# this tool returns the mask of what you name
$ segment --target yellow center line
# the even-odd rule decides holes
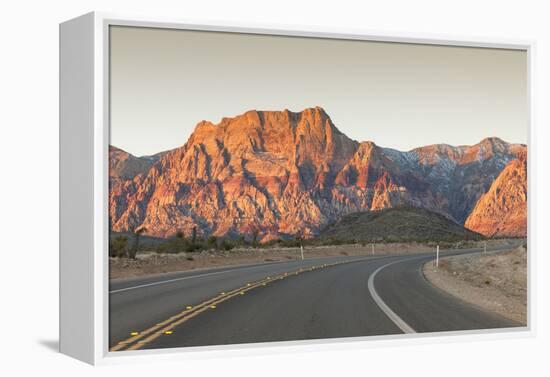
[[[161,330],[156,332],[152,334],[148,337],[141,341],[130,346],[127,350],[135,350],[141,348],[145,344],[150,342],[156,339],[162,335],[167,331],[172,331],[176,327],[205,311],[211,308],[215,308],[217,304],[224,302],[237,295],[253,289],[259,286],[262,283],[255,283],[245,287],[241,290],[230,295],[226,295],[223,297],[216,300],[209,306],[202,307],[194,312],[175,321],[170,323],[169,325]]]
[[[185,310],[141,332],[132,332],[132,336],[111,347],[110,351],[118,351],[126,347],[126,350],[135,350],[165,334],[172,334],[174,328],[194,317],[207,310],[216,308],[216,305],[232,298],[238,295],[242,295],[246,292],[261,286],[272,283],[277,280],[282,280],[291,273],[286,272],[274,277],[267,277],[257,282],[247,284],[228,292],[224,292],[195,306],[186,306]],[[314,266],[305,270],[301,268],[293,273],[296,275],[309,271],[312,271],[319,267],[327,267],[349,262],[338,262],[318,266]]]
[[[158,332],[161,327],[169,325],[170,323],[197,311],[204,308],[207,308],[222,297],[230,298],[244,290],[247,290],[265,281],[265,279],[253,285],[249,283],[244,287],[240,287],[223,295],[221,294],[198,305],[194,306],[187,306],[187,309],[175,315],[170,317],[166,320],[159,323],[141,332],[137,335],[124,340],[120,342],[115,346],[111,347],[110,351],[118,351],[132,343],[139,341],[138,343],[143,343],[139,340],[152,333]],[[205,311],[203,309],[199,312]]]
[[[156,331],[161,327],[168,325],[169,323],[178,319],[203,307],[210,305],[214,301],[223,295],[219,295],[200,304],[195,306],[187,306],[185,310],[175,315],[170,317],[166,320],[156,324],[156,325],[124,340],[120,342],[115,346],[111,347],[110,351],[115,351],[119,350],[123,348],[129,344],[139,340],[152,333]],[[224,295],[225,296],[232,293],[237,292],[243,289],[243,287],[240,287]]]

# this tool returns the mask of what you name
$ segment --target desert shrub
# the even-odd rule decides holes
[[[217,248],[217,237],[213,236],[210,236],[207,241],[207,246],[210,248]]]
[[[203,243],[197,242],[190,242],[185,246],[185,250],[183,251],[190,252],[194,252],[203,250],[205,248]]]
[[[247,240],[245,236],[246,235],[241,234],[237,239],[233,241],[234,245],[237,246],[245,247],[250,246],[250,244]]]
[[[110,242],[109,249],[109,255],[112,257],[119,257],[117,258],[123,257],[128,255],[128,238],[124,236],[117,236]]]
[[[155,246],[155,251],[159,253],[173,253],[190,252],[194,252],[216,248],[218,247],[218,241],[216,237],[212,236],[205,240],[204,238],[196,236],[194,237],[195,241],[193,243],[193,237],[190,238],[180,237],[176,236],[177,237],[168,239],[163,242],[159,243]]]
[[[280,245],[280,246],[285,247],[300,247],[300,240],[298,239],[290,239],[286,240],[281,240]]]
[[[233,243],[230,241],[226,239],[225,239],[220,243],[222,244],[220,246],[222,250],[229,251],[233,249],[235,247]]]
[[[173,239],[169,239],[155,246],[155,251],[159,253],[179,253],[187,251],[189,243],[188,239],[178,237]]]

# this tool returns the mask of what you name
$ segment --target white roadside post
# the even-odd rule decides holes
[[[374,243],[371,244],[372,251],[372,255],[374,255],[375,251],[374,250]]]
[[[302,262],[304,259],[303,240],[303,235],[302,231],[299,231],[296,236],[297,236],[297,240],[299,241],[301,257]]]
[[[436,267],[438,267],[439,259],[439,245],[437,245],[436,250]]]

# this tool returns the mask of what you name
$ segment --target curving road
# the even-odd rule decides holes
[[[517,327],[521,325],[497,315],[488,313],[451,296],[428,283],[421,272],[421,266],[434,258],[434,253],[364,257],[340,257],[260,264],[201,271],[184,272],[110,282],[110,351],[295,340],[425,332]],[[480,248],[467,250],[442,252],[442,256],[480,252]]]

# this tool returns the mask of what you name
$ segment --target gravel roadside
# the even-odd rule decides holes
[[[527,325],[527,251],[525,246],[521,246],[514,250],[493,254],[479,254],[448,257],[440,259],[439,269],[431,262],[424,265],[423,272],[428,281],[443,290],[465,301],[523,324]]]
[[[230,251],[220,251],[213,250],[188,253],[168,253],[162,254],[154,252],[140,252],[135,260],[124,258],[110,258],[109,265],[110,279],[118,279],[163,273],[213,268],[227,266],[294,260],[299,259],[301,255],[299,248],[237,248]],[[340,256],[372,256],[372,244],[363,244],[319,246],[310,246],[304,247],[304,257],[307,259]],[[410,254],[435,250],[435,244],[411,243],[374,244],[374,255]],[[469,241],[455,244],[450,248],[461,248],[482,247],[482,242]],[[488,243],[493,246],[506,245],[511,241],[507,240],[492,240]]]

